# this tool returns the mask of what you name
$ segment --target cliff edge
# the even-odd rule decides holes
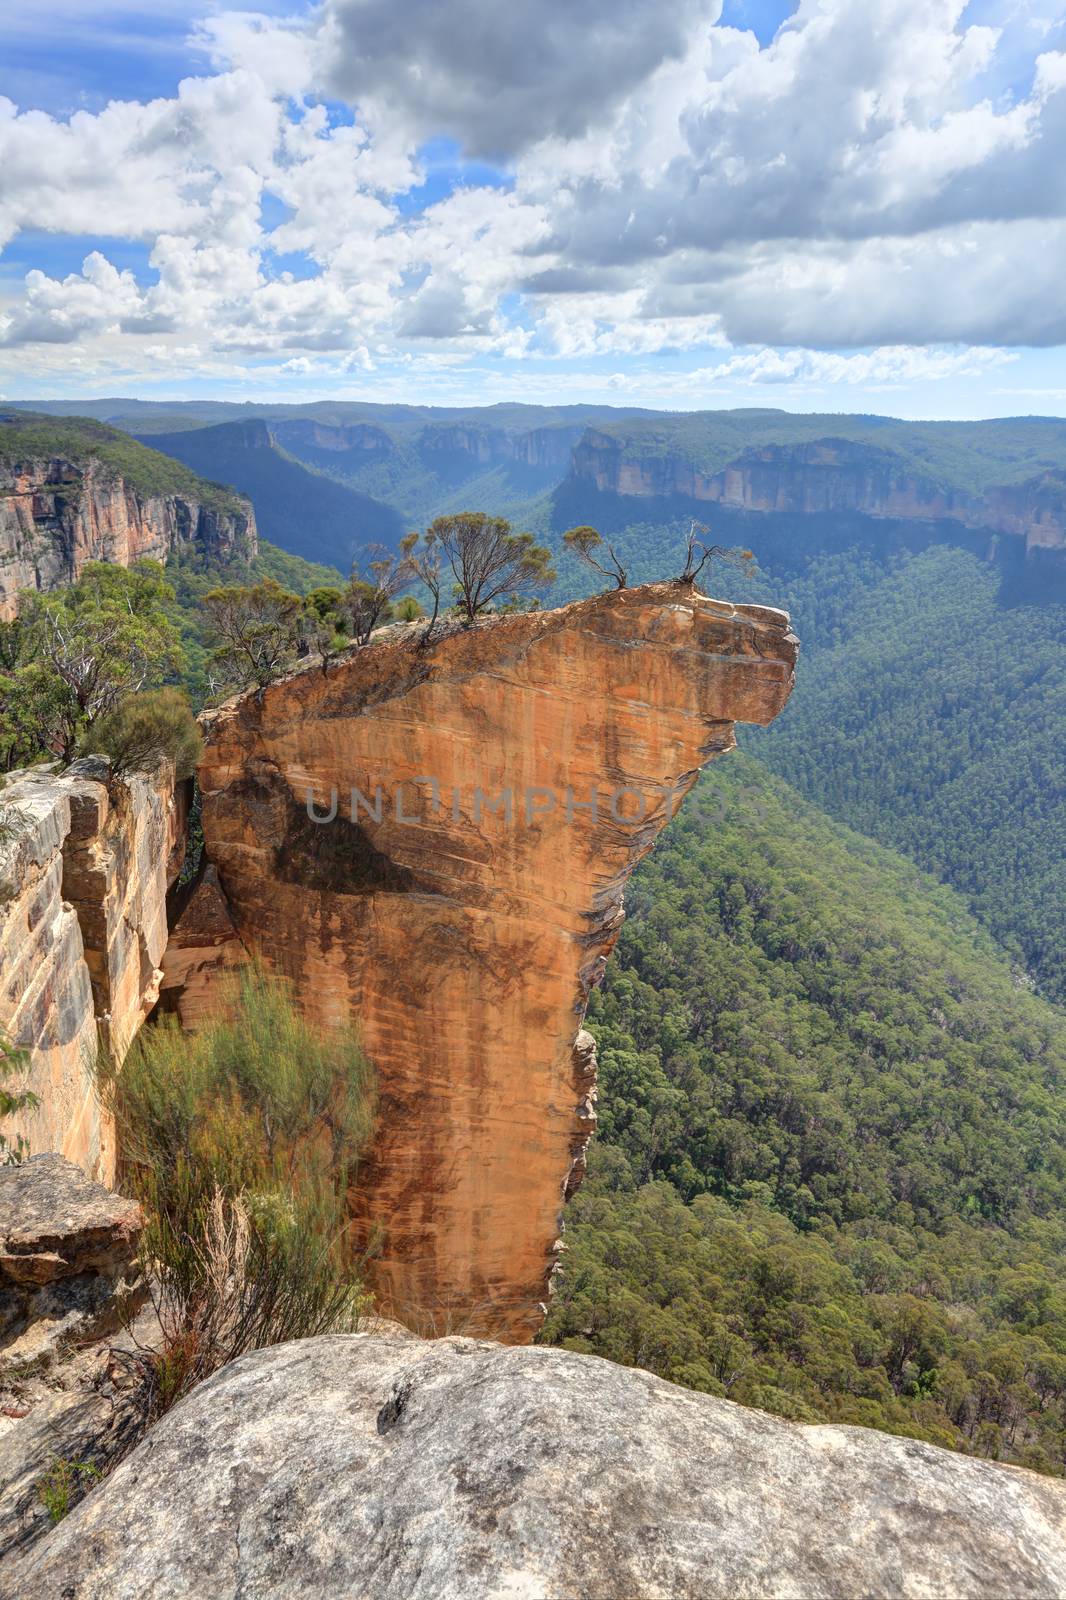
[[[581,1019],[621,926],[623,886],[708,760],[732,748],[734,722],[769,723],[791,692],[797,645],[782,611],[717,602],[675,583],[614,592],[551,612],[504,616],[446,633],[424,648],[419,626],[401,629],[323,670],[314,667],[229,703],[210,718],[200,776],[205,844],[236,940],[295,981],[301,1005],[322,1023],[357,1022],[381,1084],[378,1133],[352,1202],[365,1239],[378,1241],[372,1271],[384,1312],[439,1332],[458,1327],[522,1341],[538,1328],[558,1247],[561,1204],[579,1183],[595,1114],[595,1061]],[[210,917],[212,960],[219,961],[219,904]]]

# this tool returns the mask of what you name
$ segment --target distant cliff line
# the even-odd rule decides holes
[[[126,567],[145,557],[163,562],[180,551],[199,546],[214,561],[256,554],[257,532],[252,502],[221,485],[209,483],[157,452],[147,449],[116,430],[82,419],[69,420],[0,415],[0,620],[15,616],[20,591],[49,591],[76,582],[88,561],[105,561]]]

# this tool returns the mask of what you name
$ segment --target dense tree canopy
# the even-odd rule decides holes
[[[601,1045],[601,1120],[591,1179],[568,1213],[567,1253],[547,1336],[796,1418],[859,1421],[1060,1472],[1066,1458],[1066,1154],[1060,1132],[1066,1112],[1066,1028],[1059,1012],[1019,986],[1009,964],[955,896],[894,855],[834,825],[752,760],[736,755],[715,766],[633,882],[627,924],[591,1021]]]

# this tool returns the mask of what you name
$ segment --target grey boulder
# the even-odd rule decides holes
[[[253,1353],[215,1375],[159,1423],[127,1461],[0,1579],[0,1593],[82,1600],[297,1600],[821,1600],[881,1600],[1016,1600],[1066,1596],[1066,1487],[1061,1482],[855,1427],[799,1426],[593,1358],[553,1349],[504,1347],[455,1337],[427,1343],[378,1333],[316,1338]]]

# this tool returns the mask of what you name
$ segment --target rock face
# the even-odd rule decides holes
[[[116,1195],[89,1179],[78,1167],[51,1152],[0,1170],[0,1275],[19,1286],[39,1286],[61,1279],[89,1273],[112,1273],[126,1266],[134,1255],[144,1223],[140,1204]]]
[[[113,468],[90,456],[83,461],[33,459],[0,460],[0,619],[14,616],[21,589],[48,590],[74,582],[88,561],[102,560],[128,566],[143,556],[163,561],[176,550],[196,544],[222,560],[238,552],[254,553],[256,545],[255,517],[250,502],[244,502],[242,511],[225,511],[192,498],[174,494],[144,495],[135,490]]]
[[[457,1326],[520,1340],[537,1329],[557,1248],[561,1201],[579,1182],[594,1114],[594,1071],[581,1024],[588,996],[620,931],[624,883],[708,760],[732,747],[735,720],[767,724],[789,696],[797,647],[784,612],[715,602],[674,584],[620,591],[556,611],[494,618],[421,646],[417,625],[345,657],[325,673],[315,667],[227,705],[210,722],[200,777],[206,847],[240,943],[294,979],[302,1005],[325,1024],[355,1020],[380,1078],[380,1129],[353,1203],[365,1233],[383,1235],[374,1268],[383,1312],[441,1332]],[[190,944],[221,960],[218,942],[192,929]]]
[[[831,512],[859,512],[867,516],[920,521],[950,521],[1023,539],[1027,551],[1066,549],[1066,475],[1056,471],[1043,472],[1023,483],[994,485],[981,494],[944,489],[907,466],[900,456],[870,444],[830,438],[812,443],[764,446],[744,451],[720,471],[704,474],[686,457],[665,453],[642,455],[609,434],[589,428],[573,452],[573,479],[625,497],[680,497],[744,511],[816,515]]]
[[[1066,1487],[1060,1482],[854,1427],[799,1426],[593,1358],[556,1350],[507,1348],[454,1338],[428,1343],[364,1334],[302,1341],[254,1353],[223,1370],[168,1415],[126,1462],[0,1580],[3,1595],[63,1595],[65,1600],[237,1600],[303,1600],[473,1600],[858,1600],[1059,1600],[1066,1591]]]
[[[103,1345],[134,1314],[147,1292],[134,1261],[144,1222],[140,1206],[108,1191],[57,1155],[45,1154],[0,1171],[0,1555],[40,1532],[49,1521],[37,1487],[55,1457],[81,1462],[103,1459],[119,1430],[135,1421],[116,1401],[120,1392],[108,1378],[109,1352]],[[74,1488],[84,1488],[91,1479],[77,1473]],[[131,1348],[127,1334],[118,1337]]]
[[[115,1161],[113,1130],[98,1104],[91,1071],[98,1040],[119,1061],[157,998],[167,937],[166,894],[181,865],[184,850],[185,788],[176,795],[170,771],[107,786],[105,764],[90,758],[60,773],[46,766],[11,775],[2,792],[3,809],[14,824],[13,838],[0,850],[0,1030],[16,1044],[31,1049],[32,1071],[22,1085],[39,1095],[40,1107],[4,1122],[6,1137],[26,1136],[32,1151],[58,1151],[106,1183],[113,1180]]]

